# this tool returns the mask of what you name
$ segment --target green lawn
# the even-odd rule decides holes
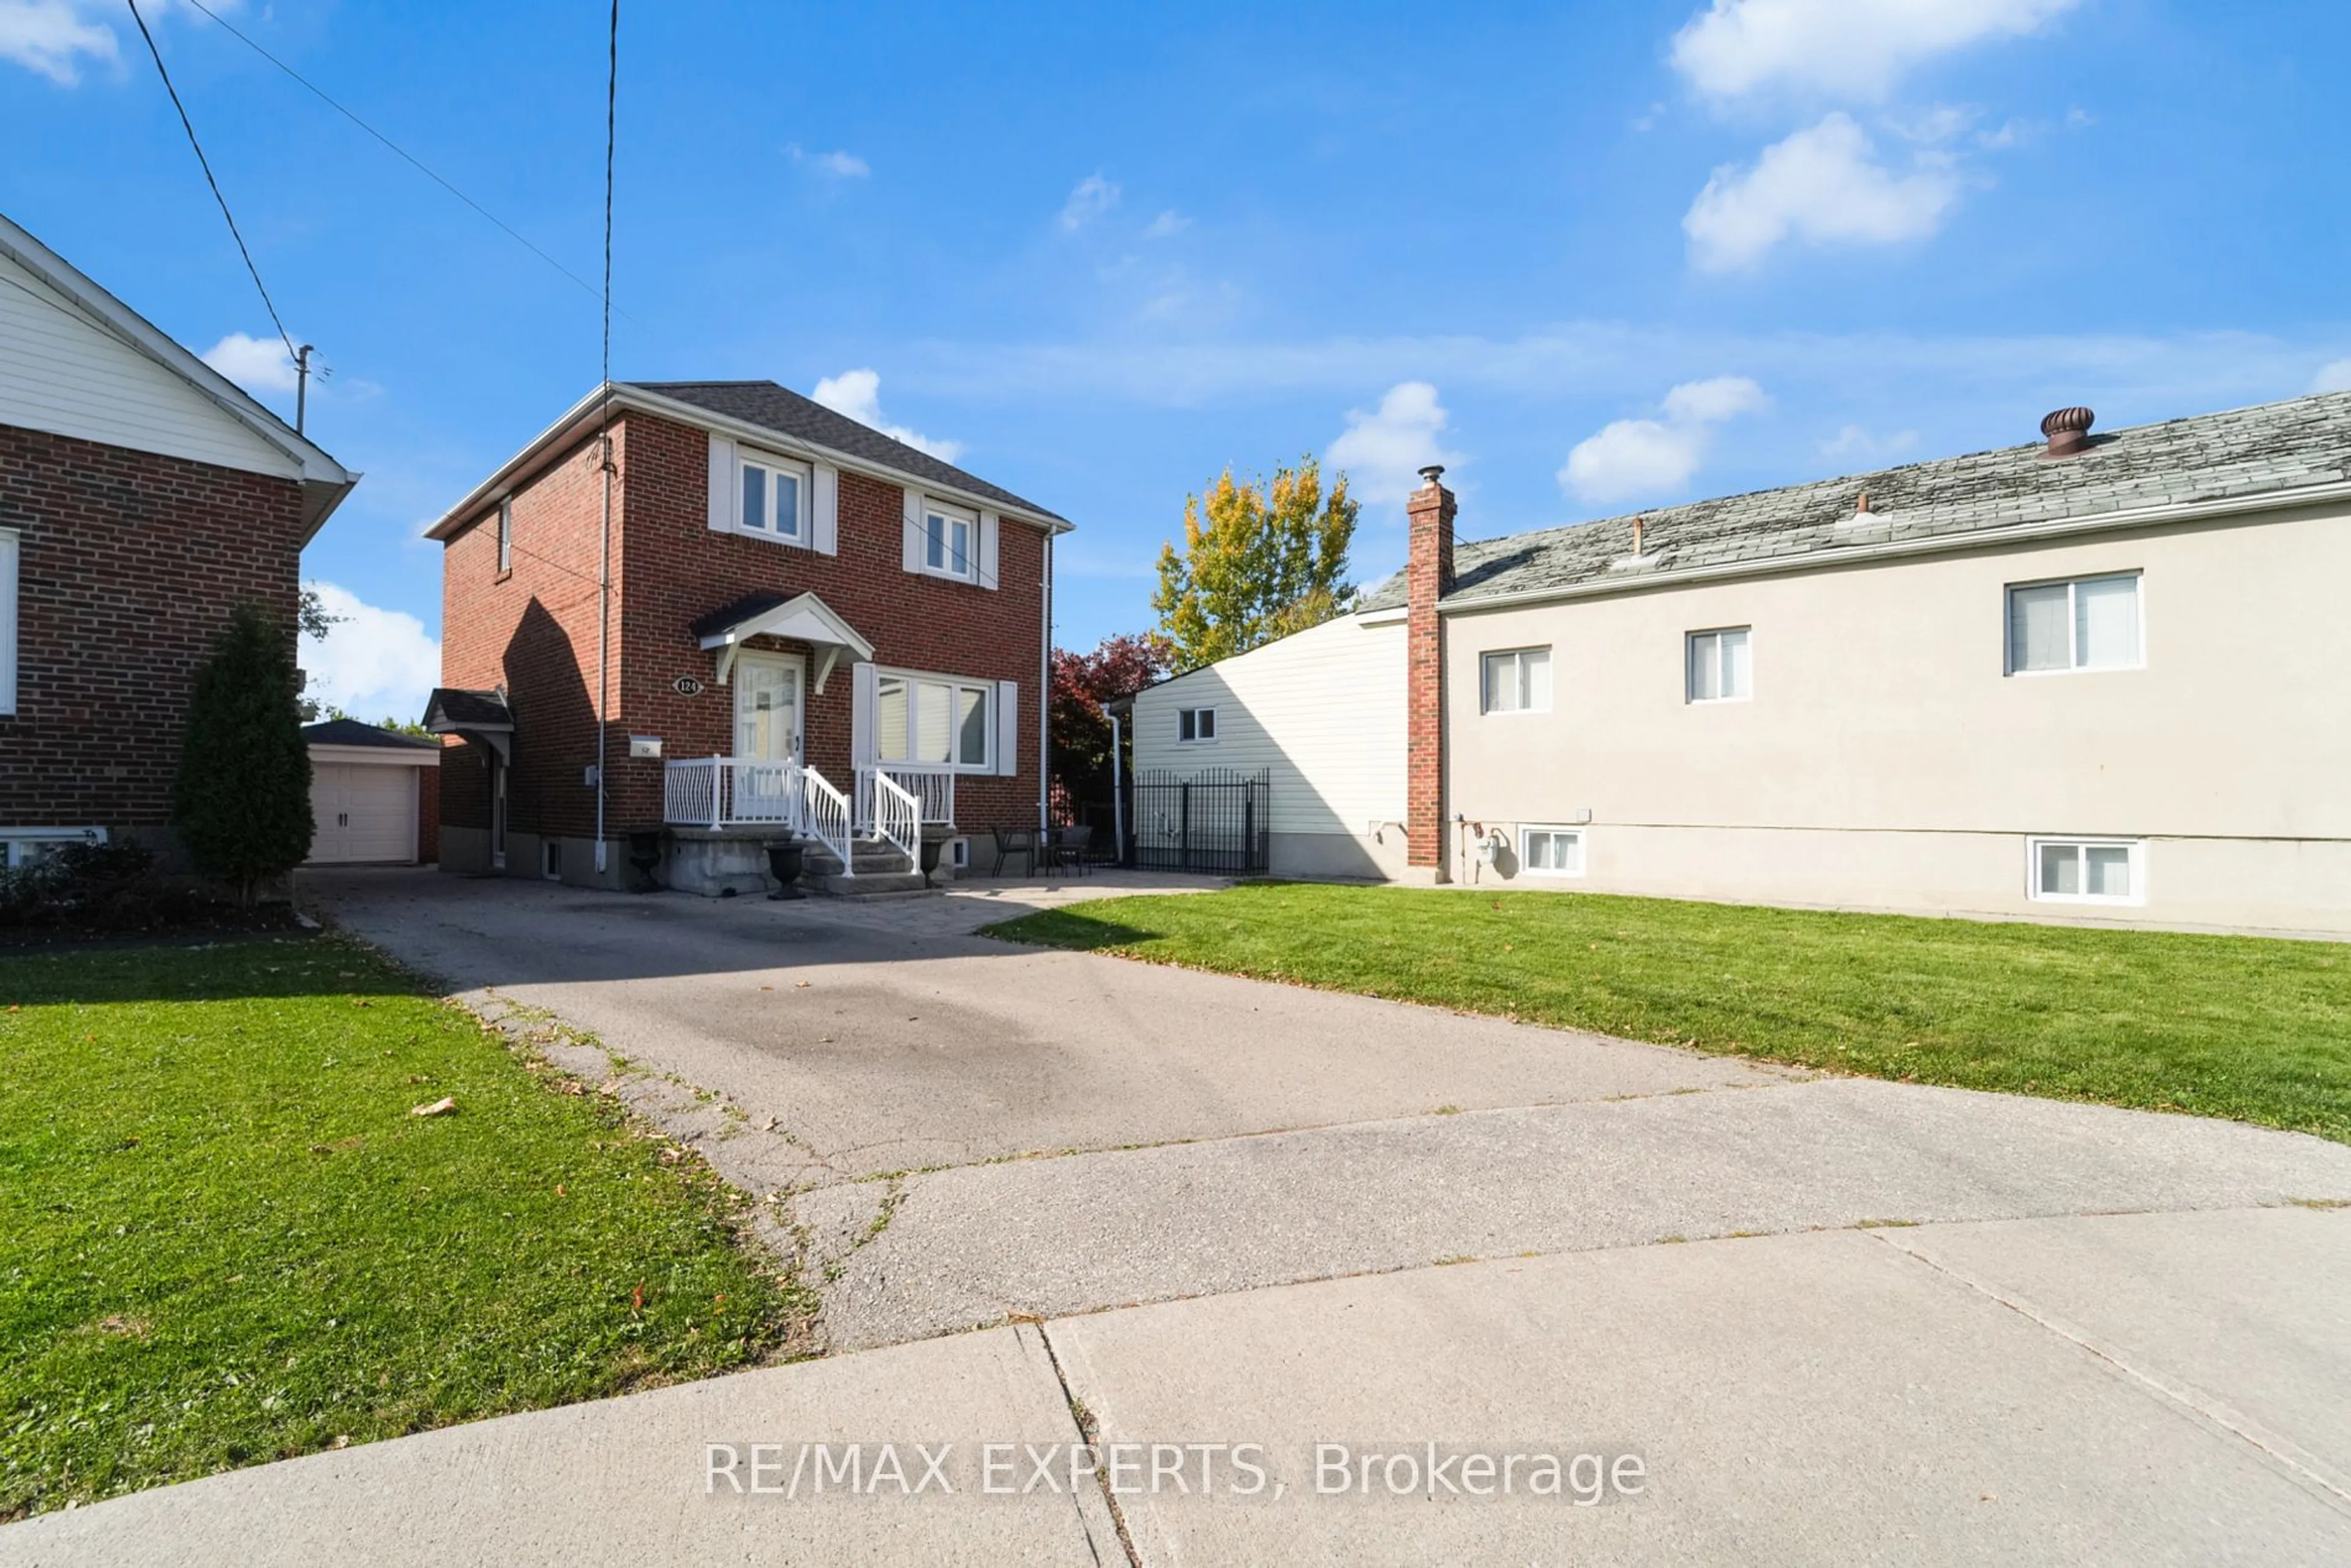
[[[1596,895],[1258,883],[1207,894],[1129,897],[1043,912],[992,927],[990,934],[1035,944],[1098,951],[1874,1076],[2233,1118],[2351,1142],[2351,946],[2320,943],[1805,912]]]
[[[696,1160],[635,1133],[606,1098],[546,1070],[360,946],[331,937],[0,956],[0,1520],[310,1450],[716,1373],[773,1356],[807,1305],[737,1233],[744,1201]],[[455,1113],[420,1119],[410,1108],[454,1095]]]

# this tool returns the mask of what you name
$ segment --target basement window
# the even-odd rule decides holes
[[[2036,901],[2092,904],[2133,904],[2145,903],[2144,841],[2132,840],[2071,840],[2037,838],[2028,841],[2029,895]]]
[[[1527,874],[1552,876],[1581,876],[1583,872],[1583,833],[1572,828],[1530,827],[1521,829],[1520,849],[1520,870]]]

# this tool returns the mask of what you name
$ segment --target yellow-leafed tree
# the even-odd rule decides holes
[[[1182,549],[1171,542],[1163,547],[1154,602],[1161,632],[1173,645],[1177,670],[1192,669],[1243,652],[1346,612],[1354,593],[1346,578],[1347,555],[1359,512],[1343,473],[1335,474],[1326,494],[1318,460],[1309,455],[1294,468],[1278,467],[1270,480],[1237,481],[1228,468],[1200,496],[1186,496]]]

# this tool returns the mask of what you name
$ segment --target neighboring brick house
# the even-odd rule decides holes
[[[455,872],[498,871],[612,888],[632,884],[629,838],[663,831],[662,882],[705,893],[758,888],[762,845],[789,830],[818,842],[819,870],[905,873],[925,836],[948,844],[1040,822],[1052,538],[1071,525],[1045,509],[768,382],[619,383],[590,394],[428,530],[444,545],[443,676],[426,723],[466,741],[444,765],[442,865]],[[609,431],[610,486],[599,460]]]
[[[0,853],[16,864],[56,842],[133,836],[177,861],[170,803],[194,673],[237,604],[252,603],[276,616],[294,636],[301,551],[358,477],[13,223],[0,216]]]

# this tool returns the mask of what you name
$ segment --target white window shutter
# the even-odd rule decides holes
[[[998,587],[998,517],[994,511],[984,510],[979,513],[978,530],[978,585],[993,591]]]
[[[838,471],[831,465],[817,463],[812,470],[811,511],[811,545],[817,551],[830,555],[837,554],[838,507]]]
[[[913,572],[920,570],[923,558],[922,548],[925,525],[924,511],[924,499],[920,493],[909,488],[904,491],[902,565],[904,571]]]
[[[872,767],[876,759],[875,718],[878,695],[877,667],[871,662],[859,662],[852,666],[852,765],[857,768]]]
[[[997,685],[997,736],[996,773],[1010,778],[1019,772],[1022,743],[1019,715],[1019,686],[1017,682],[1004,681]]]
[[[0,715],[14,715],[17,710],[18,590],[20,541],[17,533],[0,529]]]
[[[709,436],[709,488],[707,527],[714,530],[728,530],[734,526],[736,497],[735,447],[733,442],[714,433]]]

